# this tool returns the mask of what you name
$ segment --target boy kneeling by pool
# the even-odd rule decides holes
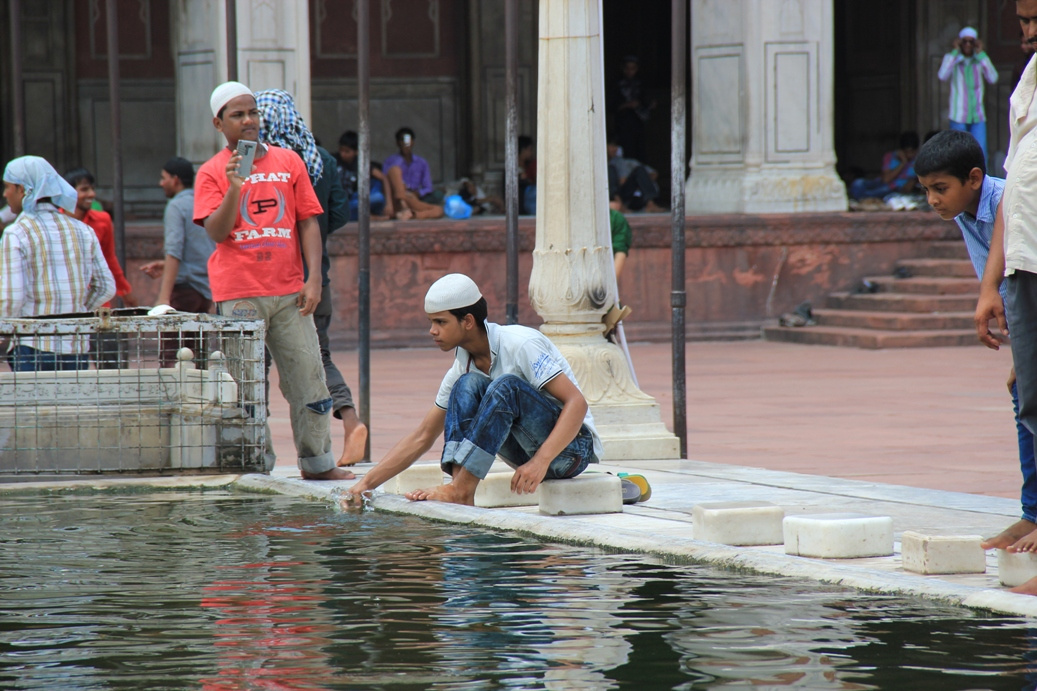
[[[344,504],[360,505],[362,496],[409,467],[431,447],[442,432],[446,438],[440,467],[453,478],[449,483],[407,493],[406,498],[474,505],[474,493],[498,454],[515,470],[510,489],[518,493],[533,493],[543,480],[575,477],[602,457],[602,446],[588,406],[568,362],[548,338],[535,329],[518,325],[500,325],[487,321],[487,304],[474,280],[463,274],[448,274],[432,284],[424,300],[433,342],[444,352],[455,350],[455,361],[442,380],[435,403],[416,429],[398,442],[380,462],[346,493]]]

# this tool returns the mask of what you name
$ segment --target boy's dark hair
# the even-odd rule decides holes
[[[449,312],[459,320],[463,320],[466,314],[472,314],[479,329],[485,332],[485,321],[488,316],[488,311],[487,302],[483,296],[477,302],[470,306],[449,310]]]
[[[899,147],[902,149],[916,149],[919,147],[920,141],[918,134],[914,131],[906,131],[901,134],[899,142]]]
[[[518,140],[518,151],[520,152],[526,148],[532,146],[533,142],[532,138],[526,135],[519,135]]]
[[[412,140],[416,139],[414,131],[409,127],[403,127],[396,131],[395,137],[395,141],[399,142],[405,134],[409,134]]]
[[[354,131],[348,130],[341,135],[339,139],[339,147],[345,146],[359,152],[358,134]]]
[[[95,179],[91,172],[84,167],[79,167],[68,171],[64,176],[66,181],[73,187],[77,187],[79,183],[85,180],[87,182],[92,186],[96,185]]]
[[[915,160],[914,167],[916,175],[925,176],[937,173],[946,173],[965,183],[972,168],[978,168],[986,175],[985,158],[981,147],[973,135],[963,131],[947,130],[938,133],[922,146]]]
[[[163,170],[170,175],[178,178],[183,186],[188,189],[193,187],[195,173],[194,168],[191,162],[181,157],[171,157],[163,166]]]

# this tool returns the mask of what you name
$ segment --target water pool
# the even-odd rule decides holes
[[[842,689],[1031,689],[1037,677],[1037,634],[1033,622],[896,597],[872,595],[792,580],[738,574],[707,567],[673,566],[641,556],[607,554],[583,548],[539,544],[520,537],[375,513],[337,514],[322,505],[283,497],[210,491],[137,495],[37,495],[0,498],[0,689],[204,689],[212,691],[247,689]]]

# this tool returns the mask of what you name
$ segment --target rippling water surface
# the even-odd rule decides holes
[[[0,499],[0,689],[280,689],[776,689],[1033,689],[1037,640],[1034,623],[894,597],[874,596],[790,580],[741,575],[703,567],[669,566],[642,556],[610,555],[585,549],[539,544],[525,538],[372,513],[337,515],[321,505],[280,497],[201,492],[103,496],[32,496]]]

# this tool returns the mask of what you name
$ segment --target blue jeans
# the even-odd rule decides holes
[[[445,444],[441,464],[444,472],[451,475],[455,465],[463,468],[480,479],[485,478],[497,453],[514,469],[528,462],[553,430],[561,411],[559,405],[524,380],[514,375],[506,375],[492,381],[484,375],[469,373],[460,377],[451,390],[444,426]],[[580,474],[589,463],[598,462],[593,452],[593,441],[587,426],[582,426],[578,434],[550,464],[544,479],[572,478]]]
[[[859,178],[852,181],[848,189],[848,193],[850,197],[856,200],[861,200],[871,198],[882,198],[890,194],[894,191],[889,184],[884,182],[879,178],[871,179]]]
[[[982,148],[985,160],[987,157],[987,133],[986,122],[962,123],[951,120],[949,122],[950,130],[966,131],[973,135]]]
[[[1019,407],[1018,392],[1017,386],[1013,384],[1012,391],[1013,408],[1016,414],[1016,421],[1020,466],[1023,482],[1021,492],[1022,518],[1037,523],[1037,459],[1035,459],[1035,443],[1034,436],[1026,426],[1018,418]]]
[[[7,360],[13,372],[47,371],[84,370],[89,367],[89,356],[76,354],[58,354],[40,350],[24,345],[18,345],[8,353]]]

